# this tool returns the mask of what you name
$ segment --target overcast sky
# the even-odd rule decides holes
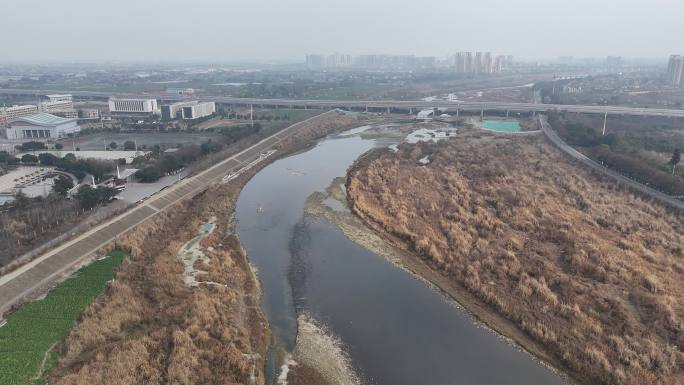
[[[325,53],[342,52],[351,54],[378,53],[427,55],[442,57],[457,51],[488,51],[528,58],[554,58],[562,55],[604,57],[608,55],[631,57],[665,58],[672,53],[684,53],[684,0],[434,0],[420,1],[398,0],[220,0],[0,0],[3,16],[0,22],[0,61],[165,61],[182,60],[215,61],[273,60],[302,61],[305,53]]]

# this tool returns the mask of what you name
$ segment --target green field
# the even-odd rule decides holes
[[[44,299],[28,303],[9,316],[5,325],[0,328],[0,385],[45,384],[45,378],[58,359],[58,354],[50,349],[65,338],[87,306],[98,296],[103,293],[109,281],[113,279],[116,269],[127,256],[123,251],[114,251],[106,258],[94,262],[83,268],[49,292]]]

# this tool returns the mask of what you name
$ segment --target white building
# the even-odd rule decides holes
[[[108,102],[110,113],[122,115],[148,115],[157,114],[159,109],[158,108],[157,99],[132,99],[110,98]]]
[[[13,140],[34,139],[42,140],[53,139],[64,137],[81,131],[76,119],[64,118],[45,113],[37,113],[30,115],[15,118],[9,122],[9,127],[6,131],[7,139]]]
[[[0,109],[0,127],[6,127],[10,121],[18,117],[34,114],[38,112],[38,106],[34,105],[23,105],[19,106],[15,105],[13,106]]]
[[[72,95],[66,94],[53,94],[44,96],[47,100],[40,103],[39,106],[39,111],[50,113],[62,111],[73,111],[74,107]]]
[[[190,96],[195,94],[195,90],[192,88],[167,88],[166,91],[167,94],[170,94],[184,96]]]
[[[186,101],[188,102],[179,102],[161,106],[161,117],[165,120],[171,120],[179,118],[189,120],[196,119],[212,115],[216,112],[215,102]]]
[[[178,102],[166,105],[161,105],[161,116],[163,120],[171,120],[176,119],[182,117],[182,111],[183,107],[191,105],[198,102],[194,101],[188,102]]]
[[[193,104],[182,107],[182,118],[187,120],[196,119],[212,115],[216,111],[214,102],[196,102]]]

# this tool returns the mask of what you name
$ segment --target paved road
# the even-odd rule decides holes
[[[271,107],[281,106],[286,107],[362,109],[366,108],[377,109],[413,110],[431,108],[449,109],[449,111],[462,110],[472,111],[491,110],[517,112],[544,112],[550,110],[574,112],[619,115],[684,117],[684,109],[666,109],[631,107],[584,105],[567,105],[532,103],[482,102],[455,102],[441,100],[429,101],[361,100],[316,100],[282,99],[241,98],[205,95],[189,98],[243,106],[256,105]],[[137,94],[85,91],[49,90],[0,89],[0,94],[27,95],[43,95],[53,93],[68,93],[78,97],[106,98],[111,96],[116,97],[138,97],[154,98],[167,101],[184,100],[189,99],[183,96],[158,93]]]
[[[587,157],[569,145],[560,138],[541,115],[539,119],[542,130],[549,140],[560,149],[575,159],[598,172],[611,178],[624,185],[664,203],[678,210],[684,211],[684,201],[675,198],[628,178],[614,171]]]
[[[98,226],[68,242],[48,252],[18,269],[0,277],[0,316],[15,303],[84,260],[95,251],[137,225],[147,220],[178,202],[202,191],[211,184],[219,181],[226,175],[237,172],[259,157],[261,153],[268,150],[297,131],[301,125],[319,117],[337,112],[329,111],[288,127],[262,140],[258,143],[226,159],[195,176],[184,180],[155,195],[124,213]]]

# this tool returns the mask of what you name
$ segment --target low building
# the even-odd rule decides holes
[[[170,94],[184,96],[191,96],[195,94],[195,90],[192,88],[167,88],[166,91],[167,94]]]
[[[182,118],[188,120],[196,119],[209,116],[215,113],[215,102],[205,102],[197,103],[182,107]]]
[[[208,102],[189,101],[185,102],[179,102],[161,106],[161,115],[163,120],[183,119],[190,120],[205,117],[214,114],[216,110],[214,102]]]
[[[16,105],[0,109],[0,127],[6,127],[10,121],[16,118],[29,115],[34,114],[38,112],[38,106],[34,105]]]
[[[39,105],[39,111],[42,112],[50,113],[66,111],[75,111],[73,101],[72,95],[66,94],[54,94],[50,95],[46,95],[45,98],[47,100],[42,101]]]
[[[79,118],[82,119],[91,120],[95,120],[100,118],[100,114],[98,109],[81,109],[79,114]]]
[[[435,110],[433,109],[426,109],[419,111],[416,117],[417,120],[425,120],[425,121],[434,119],[435,114]]]
[[[197,102],[178,102],[161,106],[161,116],[163,120],[169,120],[178,119],[182,117],[182,111],[183,107]]]
[[[80,132],[80,127],[77,123],[77,119],[71,118],[64,118],[45,113],[36,113],[34,114],[15,118],[9,122],[9,127],[6,131],[7,139],[14,140],[21,140],[25,139],[36,140],[40,140],[55,139],[65,137]]]
[[[145,116],[159,113],[158,105],[156,99],[134,99],[110,98],[108,102],[109,106],[109,110],[112,115],[137,116]]]

